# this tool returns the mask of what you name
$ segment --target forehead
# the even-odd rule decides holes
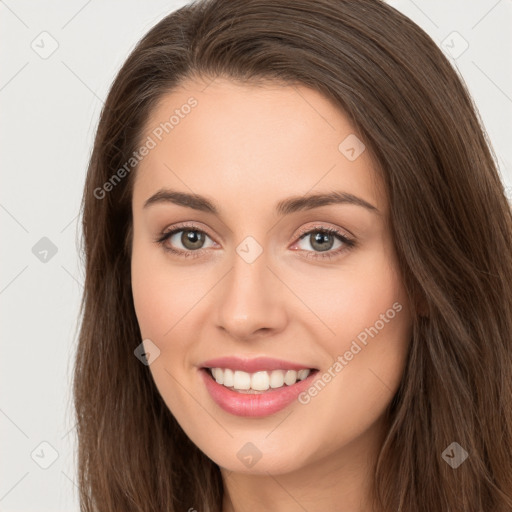
[[[178,88],[162,97],[148,119],[141,138],[151,148],[139,163],[136,173],[133,203],[140,206],[146,198],[160,188],[165,187],[236,201],[247,206],[269,206],[287,195],[295,195],[341,189],[364,198],[381,210],[385,210],[385,200],[374,160],[362,144],[349,120],[337,106],[317,91],[301,85],[282,85],[275,83],[261,85],[241,83],[218,77],[212,82],[197,80],[185,82]]]

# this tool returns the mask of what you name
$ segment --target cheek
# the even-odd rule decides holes
[[[199,269],[188,268],[170,265],[163,249],[155,249],[136,242],[133,247],[131,269],[132,292],[137,319],[140,327],[142,336],[164,342],[174,337],[182,324],[186,324],[186,316],[194,306],[205,294],[208,288],[203,271]]]
[[[316,272],[311,272],[309,276],[295,281],[297,295],[303,297],[309,308],[322,323],[321,336],[329,342],[333,349],[343,348],[343,343],[354,338],[362,331],[373,326],[377,321],[379,330],[389,331],[392,324],[398,324],[395,320],[406,317],[407,298],[391,254],[384,248],[380,247],[354,258],[352,263],[330,270],[328,275],[324,268]],[[399,306],[392,307],[397,301],[402,307],[402,312],[398,315]],[[385,329],[380,329],[385,321]],[[383,321],[380,315],[384,315]]]
[[[316,312],[333,331],[319,338],[319,343],[331,359],[313,384],[302,394],[300,401],[304,406],[304,411],[313,411],[319,439],[330,440],[317,447],[317,456],[324,450],[326,455],[337,446],[346,444],[367,430],[379,420],[395,394],[403,375],[411,332],[410,312],[405,291],[401,286],[398,277],[387,264],[374,266],[375,271],[364,273],[354,272],[353,276],[339,279],[342,285],[325,287],[315,302]],[[296,428],[297,437],[308,435],[309,423]]]
[[[326,376],[332,400],[337,401],[342,400],[346,406],[362,415],[368,414],[370,402],[380,410],[387,400],[391,398],[399,383],[402,375],[411,334],[411,319],[407,296],[391,254],[382,250],[368,253],[368,257],[359,259],[353,266],[333,275],[332,279],[317,281],[317,286],[313,288],[313,279],[303,282],[302,294],[308,297],[308,304],[317,317],[322,320],[321,335],[317,335],[318,342],[336,364],[330,368],[330,374]]]
[[[161,337],[165,330],[169,329],[170,318],[168,317],[169,309],[173,307],[172,300],[172,294],[168,294],[167,284],[163,271],[146,257],[143,250],[138,250],[135,245],[132,256],[131,276],[133,300],[137,318],[143,338],[157,339]]]
[[[193,417],[194,410],[187,412],[190,405],[182,394],[180,383],[184,382],[184,375],[188,368],[186,347],[181,340],[186,340],[185,332],[191,333],[188,314],[203,293],[197,286],[190,286],[190,271],[186,272],[170,265],[165,254],[143,242],[135,240],[133,245],[131,269],[132,295],[137,319],[143,340],[148,339],[159,348],[159,355],[149,366],[154,382],[167,406],[175,415],[178,411],[180,416],[189,414]]]

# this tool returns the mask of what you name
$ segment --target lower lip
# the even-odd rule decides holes
[[[284,385],[283,387],[275,389],[269,388],[268,391],[256,394],[241,393],[237,392],[217,383],[212,377],[209,371],[203,368],[199,370],[207,389],[214,401],[225,411],[234,415],[245,417],[264,417],[275,413],[285,408],[297,399],[298,395],[310,386],[314,377],[317,372],[313,372],[305,379],[290,386]]]

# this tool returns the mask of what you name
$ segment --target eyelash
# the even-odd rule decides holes
[[[342,253],[351,249],[356,246],[356,242],[345,235],[340,231],[331,227],[318,226],[304,230],[298,234],[297,241],[300,241],[308,235],[314,233],[318,233],[335,235],[344,245],[336,250],[323,252],[313,251],[306,251],[306,258],[321,259],[331,259],[336,257]],[[191,250],[184,251],[175,249],[164,243],[175,234],[186,230],[197,232],[209,236],[205,231],[192,224],[191,226],[187,224],[176,227],[169,231],[160,233],[155,242],[161,245],[165,251],[175,254],[181,257],[190,258],[200,257],[205,249]]]

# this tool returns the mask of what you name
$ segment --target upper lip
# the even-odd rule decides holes
[[[244,371],[248,373],[253,373],[259,371],[269,371],[281,369],[286,370],[315,369],[313,367],[307,364],[296,363],[288,361],[267,357],[260,357],[243,359],[238,357],[226,356],[205,361],[198,366],[205,368],[220,368]]]

